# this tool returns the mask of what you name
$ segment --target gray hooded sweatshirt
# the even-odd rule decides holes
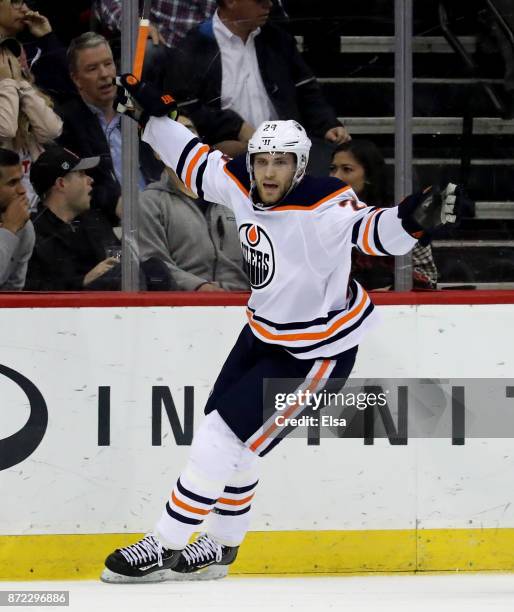
[[[243,268],[243,261],[234,214],[225,206],[192,199],[177,190],[172,184],[167,174],[163,173],[160,181],[149,185],[140,195],[140,231],[139,236],[140,256],[143,261],[153,256],[166,263],[180,290],[193,291],[205,283],[215,282],[224,289],[235,291],[245,291],[249,289],[249,283]]]
[[[35,242],[35,232],[31,221],[28,221],[24,227],[15,234],[8,230],[0,227],[0,291],[19,291],[24,288],[28,262],[32,254]]]

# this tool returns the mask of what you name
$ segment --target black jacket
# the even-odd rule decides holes
[[[35,38],[31,36],[21,36],[22,40],[27,39],[22,43],[37,86],[51,96],[57,102],[63,101],[76,93],[76,89],[69,75],[66,57],[66,50],[53,31],[39,38]]]
[[[25,289],[39,291],[84,291],[83,281],[86,274],[106,257],[105,247],[120,244],[106,219],[98,211],[89,211],[79,216],[71,223],[64,222],[48,209],[41,206],[32,219],[36,235],[36,242],[28,268]],[[120,271],[115,279],[112,274],[105,278],[105,286],[93,287],[108,290],[120,290]]]
[[[75,97],[55,110],[63,120],[63,132],[58,141],[61,145],[82,157],[100,156],[101,161],[98,167],[88,172],[94,180],[91,204],[92,208],[101,210],[113,225],[118,225],[119,221],[116,216],[115,209],[121,193],[121,187],[115,174],[108,142],[97,117],[79,97]],[[159,179],[163,168],[162,164],[156,160],[147,144],[140,142],[140,164],[143,175],[147,183],[152,182]]]
[[[239,115],[230,110],[221,110],[222,65],[220,51],[214,34],[212,18],[190,31],[178,48],[172,50],[172,60],[168,65],[165,83],[166,89],[172,93],[182,107],[189,112],[203,139],[210,144],[229,139],[237,139],[243,120]],[[256,51],[260,70],[266,90],[280,118],[298,120],[312,136],[323,137],[330,128],[341,125],[334,111],[326,101],[319,84],[297,50],[294,38],[275,25],[267,23],[255,39]]]

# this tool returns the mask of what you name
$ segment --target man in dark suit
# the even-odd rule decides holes
[[[232,156],[246,152],[247,143],[257,126],[264,121],[276,119],[293,119],[303,124],[311,137],[318,138],[322,146],[328,144],[337,145],[350,139],[348,132],[338,119],[333,108],[328,104],[314,75],[297,50],[295,40],[283,30],[269,21],[273,5],[272,0],[218,0],[218,9],[211,19],[192,29],[176,49],[172,50],[172,60],[167,64],[166,89],[172,92],[181,107],[187,110],[194,121],[203,140]]]
[[[121,116],[113,110],[113,102],[116,95],[116,89],[113,85],[116,69],[111,50],[107,40],[101,35],[91,32],[87,32],[72,40],[68,50],[69,71],[79,95],[62,106],[58,111],[64,122],[62,135],[58,141],[61,145],[75,152],[82,157],[100,156],[100,164],[93,170],[91,175],[94,180],[91,206],[102,211],[113,225],[118,225],[121,214],[121,183],[122,161]],[[140,149],[141,167],[139,179],[140,189],[144,188],[147,182],[157,180],[160,176],[162,168],[146,146]]]

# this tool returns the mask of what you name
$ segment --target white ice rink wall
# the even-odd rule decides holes
[[[99,570],[105,553],[152,528],[185,460],[192,430],[201,420],[203,406],[216,375],[245,321],[244,306],[112,306],[108,307],[0,308],[1,346],[0,375],[0,579],[91,577]],[[323,440],[315,447],[300,439],[285,440],[263,460],[263,472],[254,506],[252,531],[233,571],[248,572],[279,572],[398,571],[446,569],[514,569],[514,466],[513,431],[506,431],[504,437],[466,439],[464,445],[453,445],[451,439],[410,439],[406,445],[393,445],[385,438],[366,445],[362,439]],[[458,304],[379,305],[382,321],[361,345],[353,378],[514,378],[514,303]],[[174,431],[169,414],[178,416]]]

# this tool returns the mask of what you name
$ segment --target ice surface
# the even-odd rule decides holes
[[[70,610],[74,612],[94,612],[98,611],[121,612],[165,610],[169,612],[247,611],[278,612],[290,610],[315,612],[327,610],[370,612],[382,611],[481,612],[514,611],[514,574],[452,574],[439,575],[405,575],[301,577],[232,577],[216,582],[147,584],[143,585],[111,585],[93,581],[55,582],[0,582],[0,590],[70,590],[70,608],[31,607],[32,610]]]

